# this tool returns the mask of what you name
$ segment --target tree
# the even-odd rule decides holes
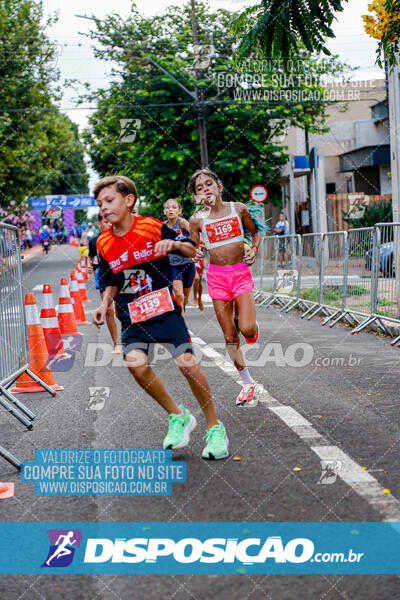
[[[223,179],[226,199],[248,201],[250,188],[258,182],[268,185],[270,198],[278,204],[281,200],[277,179],[281,166],[287,162],[287,155],[279,139],[289,125],[307,126],[312,132],[325,131],[326,104],[318,103],[287,102],[250,100],[241,93],[258,90],[256,81],[242,82],[232,59],[232,43],[228,35],[234,14],[223,9],[211,13],[204,3],[196,2],[200,42],[205,49],[213,39],[212,51],[202,57],[202,78],[198,83],[195,78],[190,13],[189,7],[170,7],[164,16],[143,18],[133,6],[130,18],[124,21],[114,14],[108,15],[104,23],[98,22],[92,36],[102,44],[97,50],[98,57],[118,62],[109,89],[96,91],[89,96],[92,101],[97,101],[98,109],[90,118],[90,126],[85,134],[93,166],[101,176],[115,172],[131,176],[137,181],[143,210],[161,215],[162,202],[171,197],[183,197],[185,210],[194,210],[191,202],[185,195],[188,178],[199,166],[199,144],[196,117],[190,97],[173,81],[147,60],[150,56],[190,89],[200,84],[206,99],[210,99],[207,104],[207,130],[210,165]],[[311,93],[322,86],[294,81],[287,84],[289,89],[298,88]],[[322,74],[340,66],[332,59],[321,68]],[[280,88],[280,81],[273,83],[271,74],[266,84],[275,89]],[[130,43],[125,42],[113,29],[117,28]]]
[[[234,22],[232,30],[239,38],[239,55],[248,56],[252,54],[260,54],[277,58],[298,55],[303,47],[312,52],[321,52],[330,55],[325,39],[335,37],[331,27],[336,12],[342,11],[347,0],[287,0],[283,3],[279,0],[262,0],[261,3],[246,9]],[[399,51],[399,26],[400,0],[375,0],[370,6],[380,5],[388,16],[387,25],[384,29],[379,40],[377,55],[377,61],[381,65],[381,56],[385,54],[391,67],[396,64],[396,55]]]
[[[64,147],[60,159],[60,168],[53,180],[49,182],[51,188],[50,192],[52,195],[85,194],[89,193],[89,177],[84,158],[84,146],[80,139],[78,126],[65,115],[60,115],[65,123],[65,128],[69,127],[73,134],[70,145]]]
[[[364,205],[360,204],[355,206],[350,212],[343,212],[343,219],[350,224],[352,229],[353,228],[373,227],[376,223],[389,223],[393,221],[392,212],[392,204],[390,201],[380,203],[372,202],[370,204]]]
[[[74,132],[69,121],[58,110],[57,103],[60,98],[60,91],[56,84],[60,74],[55,66],[56,50],[49,42],[45,34],[45,27],[53,23],[53,17],[43,22],[42,2],[30,0],[0,0],[0,208],[7,209],[16,216],[22,216],[26,208],[26,197],[50,193],[52,181],[59,176],[62,160],[74,144]]]

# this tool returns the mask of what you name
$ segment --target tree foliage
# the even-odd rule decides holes
[[[326,44],[326,40],[335,36],[331,26],[335,18],[335,13],[342,11],[347,0],[287,0],[283,2],[279,0],[262,0],[261,2],[244,10],[234,22],[232,30],[239,39],[238,53],[242,56],[261,55],[277,58],[299,56],[304,47],[310,52],[322,52],[327,55],[331,54]],[[400,7],[400,0],[375,0],[369,5],[369,9],[387,15],[387,20],[381,18],[379,14],[375,25],[383,25],[382,31],[378,38],[377,63],[382,67],[382,56],[385,56],[391,68],[397,63],[397,55],[399,51]],[[371,29],[373,17],[367,17],[366,23]]]
[[[57,102],[60,98],[60,91],[56,84],[60,74],[56,67],[56,53],[45,34],[45,28],[55,21],[51,18],[43,23],[43,11],[41,2],[30,0],[0,0],[0,206],[4,208],[14,206],[13,213],[19,213],[24,211],[26,197],[50,193],[52,182],[59,177],[63,157],[67,156],[75,142],[75,133],[70,121],[58,111]]]
[[[343,212],[343,219],[350,224],[352,228],[372,227],[377,223],[388,223],[393,221],[392,212],[392,202],[390,201],[380,203],[372,202],[366,205],[358,205],[348,212]]]
[[[124,21],[115,14],[108,15],[104,23],[98,22],[92,36],[102,44],[97,50],[98,57],[118,62],[108,89],[98,90],[88,96],[97,103],[98,109],[90,118],[90,126],[85,134],[93,166],[100,175],[120,173],[133,177],[137,182],[143,206],[150,212],[161,214],[162,202],[171,197],[183,197],[185,211],[192,211],[193,207],[186,193],[186,185],[190,176],[200,165],[197,117],[192,98],[171,79],[148,61],[150,56],[192,91],[196,84],[189,7],[170,7],[164,15],[147,18],[141,16],[133,5],[130,18]],[[244,98],[236,99],[237,92],[249,91],[249,85],[242,82],[232,59],[232,41],[229,36],[233,13],[223,10],[211,12],[204,3],[196,2],[200,43],[206,48],[212,39],[212,51],[204,61],[201,79],[198,83],[207,101],[207,131],[210,168],[217,172],[223,180],[226,200],[248,201],[250,188],[257,183],[267,184],[272,201],[280,202],[277,180],[280,167],[287,162],[287,155],[280,138],[290,124],[305,126],[311,131],[325,131],[325,105],[319,103],[248,101]],[[123,119],[135,121],[136,139],[130,142],[123,141],[130,132],[124,132],[121,140],[121,123]],[[235,83],[233,87],[226,84],[229,75]],[[116,33],[115,28],[124,36],[125,40]],[[333,68],[333,61],[326,69]]]
[[[72,134],[70,143],[63,148],[60,157],[60,167],[53,178],[49,181],[51,195],[86,194],[89,192],[89,177],[84,157],[85,148],[80,139],[78,126],[65,115],[60,115],[64,122],[63,126],[67,129],[71,129]]]

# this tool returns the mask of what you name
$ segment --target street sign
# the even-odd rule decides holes
[[[268,192],[267,188],[261,185],[257,185],[252,188],[250,192],[250,196],[253,201],[257,203],[262,203],[266,200],[268,196]]]

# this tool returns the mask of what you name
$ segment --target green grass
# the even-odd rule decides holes
[[[342,286],[337,288],[330,288],[323,290],[323,299],[324,303],[335,302],[342,299],[343,291]],[[300,291],[300,297],[305,300],[314,302],[318,302],[319,298],[319,290],[317,286],[312,288],[307,288]],[[347,296],[361,296],[370,293],[367,289],[361,286],[352,286],[347,292]]]

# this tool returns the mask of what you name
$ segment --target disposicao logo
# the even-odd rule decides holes
[[[47,532],[50,542],[50,546],[47,558],[41,566],[44,567],[67,567],[72,563],[74,556],[75,548],[80,546],[82,539],[82,534],[81,530],[56,529],[52,530],[48,530]]]
[[[178,541],[168,538],[134,538],[130,539],[120,538],[115,540],[104,538],[91,538],[87,540],[84,563],[104,563],[110,561],[114,563],[156,563],[160,557],[171,557],[178,563],[185,564],[198,562],[203,563],[233,563],[237,561],[247,564],[264,563],[267,559],[271,559],[277,563],[305,563],[314,555],[314,543],[308,538],[294,538],[284,545],[280,536],[271,536],[264,540],[257,538],[249,538],[241,540],[230,538],[211,538],[203,541],[196,538],[185,538]]]

